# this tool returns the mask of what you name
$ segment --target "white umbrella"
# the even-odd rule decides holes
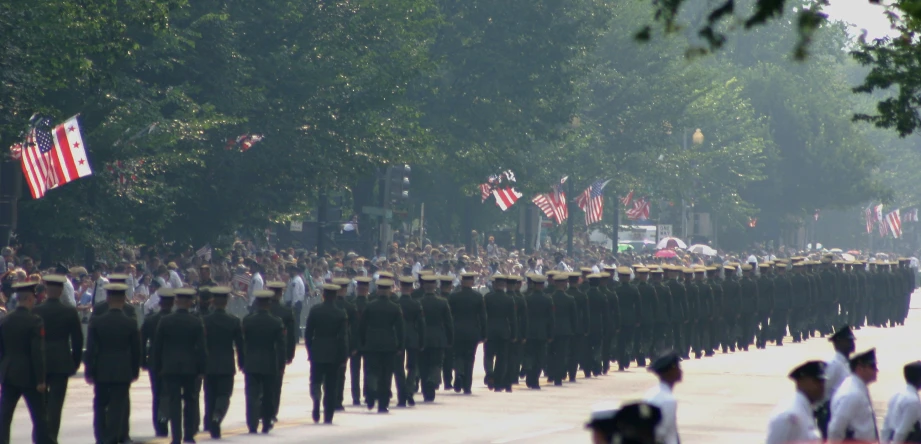
[[[688,248],[688,251],[696,254],[700,254],[709,256],[713,256],[717,255],[717,251],[709,246],[702,244],[695,244]]]
[[[842,253],[843,251],[842,249],[838,248],[833,248],[828,251],[831,253]]]
[[[687,249],[687,244],[680,239],[675,237],[667,237],[662,239],[656,244],[656,249],[675,248]]]
[[[856,257],[851,254],[846,253],[842,253],[841,255],[844,260],[849,261],[854,261]]]

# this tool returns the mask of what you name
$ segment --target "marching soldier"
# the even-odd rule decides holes
[[[416,385],[419,379],[419,372],[418,361],[420,350],[423,347],[426,327],[421,304],[418,300],[414,300],[411,295],[413,291],[415,280],[412,276],[402,276],[400,280],[400,292],[399,303],[404,319],[404,350],[402,354],[398,353],[398,363],[396,370],[398,397],[397,407],[415,406],[414,396]],[[401,386],[400,380],[404,381]]]
[[[350,298],[349,302],[354,305],[357,316],[352,327],[352,333],[356,335],[353,341],[357,344],[360,339],[357,329],[360,324],[365,309],[369,301],[370,287],[371,277],[360,276],[355,278],[356,284],[356,292],[355,296]],[[362,392],[361,378],[361,374],[363,359],[361,348],[357,346],[349,362],[349,368],[352,398],[352,406],[361,406],[360,394],[365,396],[365,402],[367,402],[369,394],[366,388]]]
[[[719,272],[720,268],[715,266],[711,266],[706,268],[707,282],[711,290],[712,298],[712,304],[708,325],[710,341],[709,348],[711,350],[708,356],[713,356],[714,352],[719,349],[722,338],[725,333],[725,327],[723,317],[724,295]]]
[[[608,316],[607,299],[600,289],[602,278],[601,274],[589,274],[586,280],[589,284],[587,295],[589,307],[588,311],[589,315],[588,328],[588,341],[585,361],[588,365],[582,368],[587,374],[589,371],[592,376],[599,376],[602,372],[602,358],[603,354],[602,347],[604,343],[605,331],[610,322]]]
[[[182,441],[193,442],[200,423],[198,378],[204,374],[208,357],[204,327],[201,319],[189,312],[197,290],[189,288],[175,289],[176,299],[174,312],[163,317],[159,322],[154,341],[153,361],[158,375],[162,378],[169,401],[169,411],[172,440],[174,444]]]
[[[620,284],[615,288],[619,305],[620,321],[619,320],[620,329],[617,342],[617,358],[620,371],[629,367],[634,350],[633,344],[637,328],[642,320],[639,291],[631,282],[631,269],[627,267],[618,267],[617,272]]]
[[[725,321],[726,332],[725,332],[722,343],[722,349],[723,353],[727,353],[727,345],[730,352],[734,352],[739,335],[741,306],[742,292],[739,280],[735,278],[736,264],[730,264],[724,267],[725,278],[723,282],[723,289],[724,299],[723,314]]]
[[[635,273],[638,282],[637,287],[640,296],[638,304],[641,308],[641,312],[642,318],[640,330],[637,336],[637,341],[638,345],[642,344],[636,357],[637,364],[641,367],[646,367],[646,356],[655,357],[655,352],[654,348],[656,332],[656,319],[659,302],[657,293],[655,287],[648,282],[650,270],[646,267],[636,268]]]
[[[573,336],[578,327],[577,322],[577,316],[575,300],[566,293],[568,285],[568,272],[558,272],[552,276],[555,290],[552,294],[555,320],[555,327],[548,365],[549,375],[548,382],[560,387],[567,375],[569,352]]]
[[[345,278],[334,278],[331,283],[340,287],[337,293],[336,305],[346,311],[348,318],[349,333],[348,337],[349,341],[349,360],[361,360],[358,356],[358,336],[357,327],[359,323],[358,313],[356,306],[346,299],[347,288],[351,281]],[[337,410],[344,410],[343,402],[344,397],[345,374],[347,365],[339,368],[340,374],[337,379],[338,387],[338,398]],[[360,405],[360,392],[353,387],[352,393],[353,401],[353,405]]]
[[[128,316],[125,311],[127,284],[109,284],[104,287],[107,294],[107,306],[103,314],[95,314],[90,320],[88,327],[84,374],[87,383],[94,386],[94,400],[93,404],[94,416],[93,425],[96,442],[109,444],[120,442],[125,434],[124,426],[127,421],[130,384],[139,377],[141,351],[139,333],[136,320]]]
[[[105,299],[100,300],[102,301],[97,301],[93,307],[91,317],[104,314],[109,309],[109,305]],[[125,284],[129,276],[122,274],[112,274],[104,279],[108,279],[109,283],[116,284]],[[135,307],[127,302],[122,309],[125,315],[133,319],[137,320],[137,315]],[[101,293],[107,293],[104,286],[98,290],[102,290]]]
[[[605,267],[605,272],[600,273],[602,279],[599,288],[605,296],[607,300],[608,316],[609,322],[606,326],[604,340],[603,344],[602,373],[607,374],[610,369],[610,363],[616,360],[616,354],[617,340],[620,330],[620,310],[616,292],[616,283],[613,278],[616,273],[616,268],[610,267]]]
[[[680,351],[681,357],[689,358],[686,355],[688,347],[687,338],[684,332],[685,328],[687,309],[687,289],[680,279],[682,271],[681,267],[673,266],[667,266],[666,270],[668,275],[667,285],[672,295],[672,303],[671,320],[674,344],[674,349]]]
[[[773,266],[769,263],[761,263],[759,267],[761,275],[757,282],[758,294],[758,298],[756,304],[756,313],[755,324],[757,328],[756,335],[756,348],[761,349],[765,349],[768,341],[771,337],[772,330],[770,324],[771,318],[775,303],[774,298],[774,290],[775,286],[771,270]]]
[[[270,312],[281,320],[285,328],[285,345],[279,363],[279,372],[273,392],[273,422],[277,422],[277,417],[280,406],[280,400],[283,382],[286,366],[292,363],[295,355],[297,340],[297,329],[293,311],[291,308],[282,303],[282,299],[286,285],[284,282],[276,281],[271,281],[265,284],[268,289],[274,292]]]
[[[456,382],[455,372],[454,346],[446,347],[443,351],[443,359],[441,367],[443,375],[444,386],[444,390],[453,390]],[[436,295],[442,299],[447,303],[453,289],[454,276],[445,274],[435,276],[439,282],[438,290]],[[450,263],[445,261],[442,267],[447,267]]]
[[[526,341],[528,325],[527,309],[526,300],[521,291],[522,282],[522,278],[517,276],[510,276],[513,278],[511,295],[515,301],[515,305],[517,324],[517,340],[510,345],[510,365],[509,376],[512,385],[518,385],[520,377],[524,377],[523,369],[524,345]]]
[[[509,354],[508,349],[513,340],[517,337],[517,322],[514,298],[506,293],[506,289],[509,279],[502,275],[494,275],[493,290],[484,297],[486,328],[486,341],[484,349],[484,369],[486,374],[485,383],[490,390],[500,391],[505,390],[511,392],[511,374],[509,366]]]
[[[685,326],[684,332],[687,339],[687,345],[690,350],[694,352],[696,360],[701,358],[702,353],[698,322],[700,309],[700,294],[699,287],[694,279],[694,269],[685,267],[681,270],[684,276],[684,283],[686,290],[687,309],[686,316],[687,322]],[[687,349],[682,348],[681,352],[687,352]]]
[[[706,356],[713,356],[713,351],[712,342],[710,336],[710,322],[712,322],[712,317],[714,302],[712,289],[707,280],[705,280],[706,268],[701,266],[694,269],[695,275],[695,282],[698,288],[699,300],[699,312],[697,320],[698,338],[700,346],[700,351]]]
[[[575,302],[576,313],[576,326],[570,346],[570,353],[568,359],[568,372],[570,381],[574,383],[580,364],[583,368],[583,371],[586,377],[590,377],[591,373],[584,358],[587,347],[587,337],[589,324],[588,315],[588,300],[587,296],[580,287],[579,282],[582,275],[580,272],[573,272],[568,274],[569,284],[569,288],[566,293],[573,298]]]
[[[741,334],[741,338],[738,343],[738,346],[741,351],[748,351],[750,344],[754,341],[755,335],[756,317],[755,317],[759,296],[757,284],[753,278],[753,267],[748,264],[742,265],[743,276],[740,281],[741,291],[741,314],[738,321]]]
[[[453,365],[457,375],[452,388],[457,393],[471,394],[472,376],[476,352],[480,342],[486,338],[487,314],[483,296],[472,288],[474,284],[475,273],[463,273],[461,277],[461,290],[447,296],[454,323],[454,345],[453,349],[454,360]],[[489,359],[489,346],[487,345],[484,357],[484,366]]]
[[[155,433],[157,437],[166,437],[169,433],[169,426],[168,397],[161,377],[157,373],[157,367],[153,361],[153,344],[159,322],[163,317],[171,313],[174,303],[174,294],[172,289],[162,288],[159,291],[159,312],[145,316],[141,329],[141,367],[147,369],[152,393],[152,416]]]
[[[546,367],[548,344],[552,342],[554,337],[554,308],[553,299],[543,291],[546,278],[540,275],[533,275],[528,277],[534,285],[532,291],[529,285],[529,293],[526,298],[528,317],[528,327],[525,352],[527,364],[526,387],[540,390],[540,384],[539,380],[542,369]]]
[[[378,288],[378,296],[371,302],[366,307],[359,326],[360,340],[365,358],[365,385],[367,392],[367,405],[369,410],[374,408],[376,401],[378,406],[378,413],[389,413],[389,403],[392,395],[391,384],[394,371],[394,363],[397,351],[403,349],[404,333],[404,324],[401,310],[399,305],[392,302],[389,297],[389,292],[393,285],[393,281],[389,279],[379,279],[376,284]]]
[[[793,267],[794,274],[791,277],[791,293],[790,297],[792,309],[791,308],[789,319],[790,332],[794,343],[798,343],[808,338],[807,327],[807,312],[811,298],[811,288],[809,280],[806,274],[806,268],[804,262],[794,262]]]
[[[84,340],[80,318],[75,308],[63,303],[61,299],[67,277],[62,275],[46,275],[43,280],[47,287],[46,301],[32,309],[33,313],[42,318],[45,329],[46,383],[48,387],[47,400],[48,431],[53,439],[57,441],[63,406],[67,390],[69,377],[75,374],[81,363]]]
[[[436,391],[441,382],[442,370],[445,349],[452,346],[454,339],[453,321],[450,307],[446,300],[435,293],[438,277],[433,275],[424,275],[422,279],[424,294],[421,303],[426,324],[423,347],[420,352],[419,362],[422,384],[423,401],[428,402],[434,402]]]
[[[313,403],[312,418],[315,423],[319,422],[321,397],[323,402],[323,418],[325,424],[331,424],[340,399],[338,393],[338,385],[337,380],[349,354],[348,339],[348,314],[336,304],[337,294],[342,287],[326,283],[323,287],[323,303],[313,306],[308,315],[305,333],[305,343],[310,363],[310,392]],[[272,324],[264,320],[265,325]]]
[[[790,322],[791,309],[793,304],[792,297],[792,286],[791,279],[787,273],[788,267],[788,263],[776,263],[776,276],[774,280],[773,294],[774,308],[771,314],[770,324],[772,331],[772,336],[777,346],[783,346],[783,340],[786,334],[788,325]],[[793,334],[793,328],[791,327],[791,337]]]
[[[833,270],[833,262],[832,258],[826,256],[821,259],[822,269],[819,275],[822,288],[818,309],[819,319],[818,324],[822,337],[832,333],[834,323],[837,321],[839,292],[837,275]]]
[[[32,439],[34,443],[51,444],[57,442],[49,429],[45,408],[45,394],[48,390],[45,350],[45,327],[41,317],[32,313],[36,301],[35,290],[36,282],[20,282],[13,285],[13,289],[18,295],[18,304],[15,310],[0,319],[0,419],[3,427],[0,439],[4,443],[10,443],[10,431],[14,413],[20,397],[24,397],[33,423]]]
[[[285,344],[285,328],[281,319],[272,315],[270,311],[274,292],[266,290],[256,290],[254,294],[254,311],[243,319],[244,359],[246,406],[246,422],[250,434],[256,434],[261,419],[263,426],[262,433],[268,433],[272,427],[273,402],[272,393],[276,378],[280,372],[279,365],[279,356],[283,356]]]
[[[867,314],[868,308],[868,302],[871,294],[870,290],[872,283],[867,272],[867,261],[862,260],[855,263],[857,282],[857,289],[856,314],[855,321],[852,325],[858,330],[862,327],[868,324]]]
[[[778,444],[820,442],[821,438],[812,414],[813,405],[822,400],[825,384],[824,363],[820,361],[809,361],[794,369],[788,376],[796,383],[796,394],[793,400],[777,406],[769,422],[766,443],[771,444]]]
[[[208,430],[213,438],[221,439],[221,424],[229,408],[237,366],[243,368],[244,358],[242,324],[240,318],[226,312],[229,294],[233,290],[228,287],[210,287],[213,309],[203,318],[206,333],[208,360],[205,369],[204,379],[205,413],[204,419],[208,426]],[[236,366],[234,359],[234,351],[236,351]]]
[[[671,318],[672,314],[673,304],[671,292],[664,280],[664,271],[660,268],[653,268],[650,272],[653,288],[655,289],[658,303],[655,318],[655,337],[653,343],[651,344],[652,350],[650,357],[657,356],[661,350],[667,349],[673,347]]]

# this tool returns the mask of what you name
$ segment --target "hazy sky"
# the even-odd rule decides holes
[[[887,36],[892,32],[888,20],[884,14],[884,8],[879,5],[870,4],[868,0],[831,0],[830,5],[823,10],[828,14],[830,19],[839,20],[853,24],[855,27],[854,31],[855,35],[859,35],[862,30],[866,30],[868,39],[878,38]]]

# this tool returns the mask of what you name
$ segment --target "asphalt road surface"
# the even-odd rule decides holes
[[[346,392],[346,411],[336,413],[333,425],[314,425],[310,418],[309,378],[306,351],[300,344],[294,363],[286,371],[279,422],[270,435],[248,435],[245,429],[243,376],[237,375],[231,409],[224,423],[224,443],[329,443],[350,442],[373,443],[568,443],[589,442],[584,426],[592,405],[603,400],[630,400],[638,398],[657,381],[653,375],[635,367],[599,377],[535,391],[524,388],[523,381],[513,393],[490,393],[482,383],[483,371],[479,353],[474,378],[473,395],[468,396],[440,390],[434,404],[423,404],[418,394],[416,407],[402,409],[393,407],[386,416],[348,405],[351,398]],[[827,340],[815,338],[801,344],[769,345],[766,350],[718,354],[714,357],[684,362],[685,380],[676,389],[679,428],[683,444],[755,443],[762,441],[768,418],[776,402],[792,396],[793,385],[785,376],[796,365],[808,359],[827,359],[833,352]],[[921,359],[921,315],[914,305],[921,307],[921,298],[915,301],[906,326],[886,329],[868,328],[856,331],[858,352],[876,346],[880,369],[879,381],[869,387],[881,426],[889,396],[903,389],[902,366],[908,361]],[[59,443],[93,443],[92,422],[92,389],[79,374],[70,380]],[[169,443],[169,439],[153,437],[148,378],[143,374],[131,389],[131,436],[136,442]],[[31,424],[24,402],[20,402],[13,422],[11,442],[30,442]],[[198,435],[198,442],[212,441],[206,432]]]

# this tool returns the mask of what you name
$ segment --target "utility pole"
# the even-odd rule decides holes
[[[573,243],[574,230],[573,221],[573,205],[572,205],[574,193],[573,179],[571,179],[567,181],[568,183],[568,195],[569,199],[566,204],[568,213],[567,222],[567,231],[568,237],[567,250],[567,254],[569,257],[573,257],[574,250]]]

